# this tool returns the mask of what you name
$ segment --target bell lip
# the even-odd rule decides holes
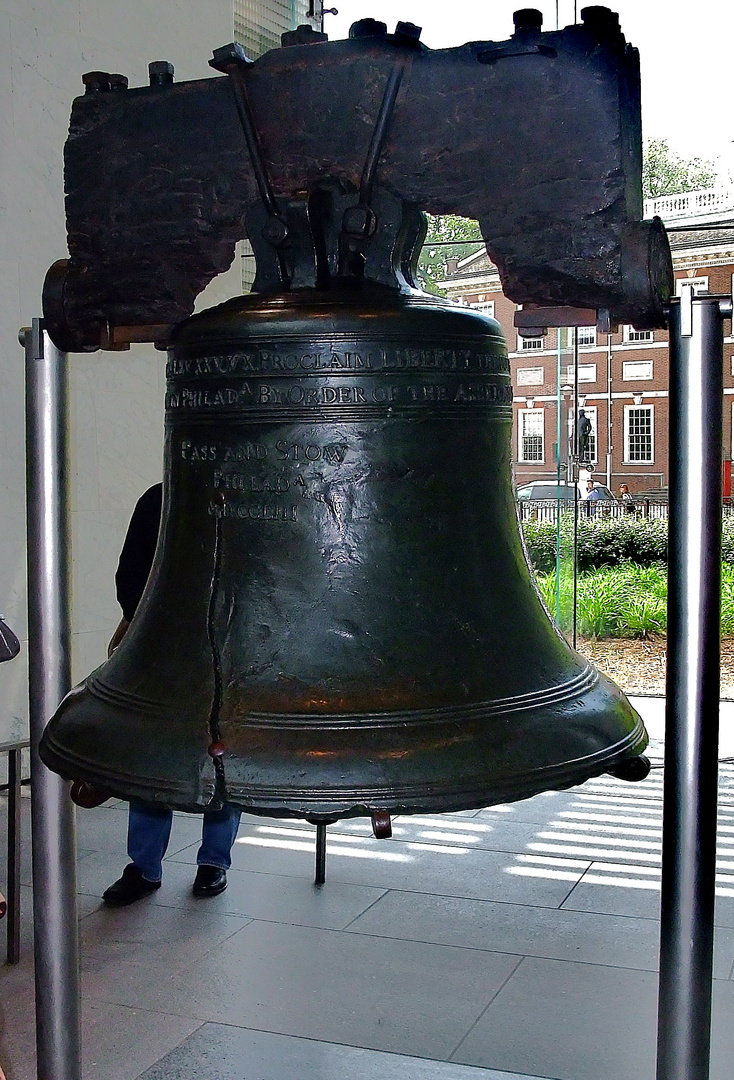
[[[318,818],[325,821],[371,815],[377,808],[393,814],[450,813],[523,800],[546,791],[565,790],[602,774],[614,767],[643,753],[649,741],[642,719],[629,707],[636,721],[631,731],[615,745],[585,756],[487,783],[486,778],[457,788],[455,781],[445,792],[436,788],[435,782],[423,787],[418,783],[401,788],[395,784],[382,792],[375,786],[364,792],[338,792],[332,787],[329,795],[300,793],[290,788],[288,794],[276,794],[273,788],[248,789],[247,795],[226,781],[221,787],[213,781],[202,782],[198,799],[191,801],[191,788],[167,780],[165,791],[161,791],[161,783],[136,776],[123,777],[100,767],[91,768],[69,751],[58,748],[47,729],[42,738],[39,750],[42,762],[67,780],[86,780],[106,788],[111,796],[128,801],[133,798],[176,810],[198,813],[228,804],[255,815],[288,818]]]
[[[350,797],[334,795],[328,800],[292,793],[286,800],[262,789],[251,795],[239,794],[226,781],[223,789],[225,801],[247,812],[262,815],[306,818],[310,816],[339,818],[369,815],[378,808],[393,814],[451,813],[524,800],[546,791],[565,790],[605,773],[623,762],[639,757],[648,746],[649,738],[641,718],[636,713],[637,719],[635,726],[628,736],[615,745],[593,754],[514,776],[510,775],[488,785],[486,780],[459,788],[454,784],[444,792],[437,790],[435,783],[422,789],[419,783],[402,788],[393,786],[383,792],[373,787],[359,795],[352,792]]]

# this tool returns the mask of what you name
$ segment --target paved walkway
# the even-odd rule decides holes
[[[118,803],[79,813],[79,875],[83,979],[84,1075],[87,1080],[521,1080],[654,1080],[662,769],[657,767],[643,784],[630,785],[605,777],[570,791],[470,813],[398,819],[391,841],[375,841],[366,822],[349,822],[330,827],[326,886],[313,887],[314,829],[302,823],[243,817],[227,891],[213,900],[197,901],[190,896],[200,822],[177,814],[161,890],[132,908],[112,912],[100,906],[101,891],[117,876],[124,862],[126,807]],[[721,789],[712,1079],[730,1080],[734,1050],[734,764],[721,766]],[[17,969],[0,968],[0,1058],[11,1080],[33,1080],[33,1003],[29,869],[25,867],[23,961]],[[651,729],[654,764],[661,766],[662,700],[635,699]],[[734,705],[726,704],[722,716],[722,756],[734,756]]]

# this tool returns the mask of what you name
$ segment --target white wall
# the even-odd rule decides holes
[[[48,265],[67,254],[63,208],[62,154],[72,99],[82,92],[81,74],[96,69],[127,74],[131,86],[147,84],[147,62],[164,59],[175,64],[177,81],[213,75],[207,63],[213,49],[232,40],[232,0],[169,0],[163,5],[147,0],[8,0],[0,14],[0,495],[0,610],[25,645],[20,658],[0,666],[0,742],[26,734],[25,494],[23,353],[17,342],[17,330],[40,314],[40,292]],[[105,658],[107,641],[120,616],[114,593],[113,575],[129,516],[139,494],[161,477],[164,355],[145,345],[125,353],[70,355],[74,672],[75,682]],[[204,307],[240,291],[239,267],[234,267],[207,289]]]

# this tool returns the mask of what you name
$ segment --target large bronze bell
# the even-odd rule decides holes
[[[361,287],[299,290],[272,295],[240,297],[186,321],[174,332],[169,351],[163,520],[153,572],[132,626],[117,652],[64,700],[42,740],[42,759],[64,776],[93,782],[115,795],[199,811],[222,800],[261,814],[331,819],[382,810],[398,813],[450,811],[508,801],[575,784],[638,756],[648,742],[641,720],[617,688],[569,647],[548,618],[529,571],[515,512],[511,473],[512,394],[506,349],[498,323],[475,312],[364,281]]]

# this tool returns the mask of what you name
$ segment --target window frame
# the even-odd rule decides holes
[[[637,330],[630,324],[623,325],[623,344],[648,344],[654,342],[654,330]]]
[[[578,368],[578,383],[591,384],[596,384],[598,378],[597,369],[597,365],[594,361],[589,363],[579,363]],[[573,384],[575,381],[575,366],[571,364],[566,366],[566,382]],[[582,368],[585,373],[590,372],[594,377],[582,377]]]
[[[516,387],[537,386],[543,387],[545,380],[545,368],[541,366],[523,368],[519,367],[516,370],[516,379],[515,383]],[[540,378],[532,381],[521,381],[520,376],[521,372],[540,372]]]
[[[491,318],[495,318],[495,312],[496,300],[485,301],[477,301],[470,304],[470,308]]]
[[[708,293],[709,289],[709,276],[700,275],[692,278],[677,278],[675,287],[676,291],[675,296],[682,296],[682,285],[693,285],[693,295],[697,296],[703,293]]]
[[[543,351],[545,347],[545,341],[544,336],[523,337],[519,333],[517,336],[517,352],[525,353],[526,352],[536,352]],[[539,344],[530,345],[529,342],[539,342]]]
[[[518,409],[518,463],[536,465],[545,463],[545,409],[542,407],[530,409]],[[524,457],[524,439],[540,437],[540,457]],[[526,417],[532,415],[540,418],[540,432],[527,434],[525,430]]]
[[[623,465],[649,465],[655,462],[654,404],[636,405],[624,405],[624,452]],[[650,430],[649,434],[650,442],[650,458],[631,457],[630,452],[631,448],[630,441],[630,420],[633,412],[645,412],[649,413]]]
[[[581,464],[581,468],[585,462],[596,465],[599,463],[598,428],[598,406],[583,405],[585,414],[590,420],[592,425],[593,453],[591,457],[585,459]]]
[[[596,326],[580,326],[576,328],[579,338],[579,349],[584,348],[592,348],[597,346],[597,330]],[[581,341],[581,335],[585,333],[591,335],[592,340],[588,341]]]
[[[648,360],[623,360],[622,365],[622,381],[645,381],[649,382],[653,381],[654,375],[654,361],[650,359]],[[649,364],[650,375],[645,375],[627,374],[626,371],[632,365],[640,366]]]

